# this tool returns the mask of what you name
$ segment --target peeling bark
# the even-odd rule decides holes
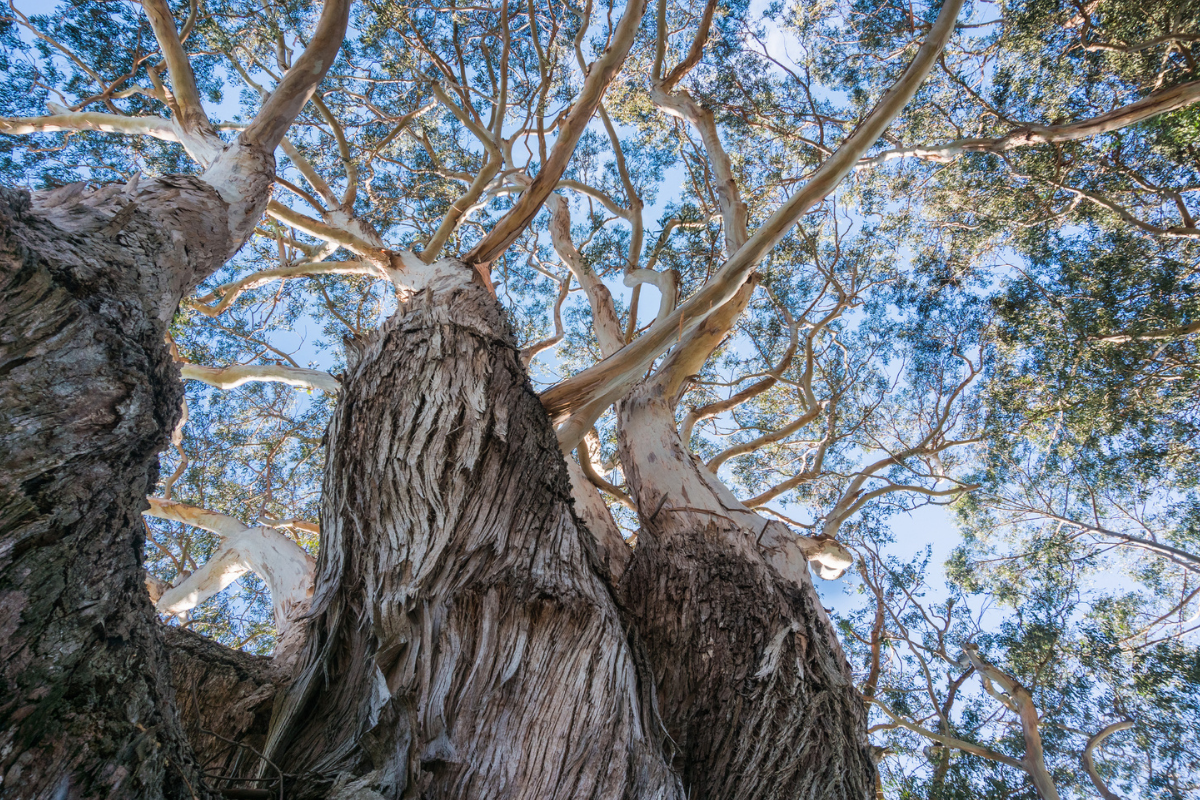
[[[528,381],[500,305],[460,267],[440,261],[434,288],[419,291],[370,339],[348,377],[330,430],[321,527],[323,536],[307,651],[267,743],[268,753],[287,772],[304,774],[291,789],[294,797],[555,798],[670,798],[683,796],[661,753],[658,727],[614,602],[599,575],[593,540],[572,510],[570,484],[552,429]]]
[[[644,524],[617,593],[652,666],[661,710],[671,739],[679,748],[675,763],[692,798],[865,798],[873,796],[875,771],[866,736],[866,715],[834,631],[819,602],[806,568],[763,548],[763,537],[779,523],[747,523],[757,517],[721,495],[680,441],[667,402],[642,386],[618,407],[622,464]]]

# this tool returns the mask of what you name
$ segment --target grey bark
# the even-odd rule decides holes
[[[599,575],[593,539],[574,514],[565,466],[549,421],[530,385],[500,305],[479,285],[459,281],[419,293],[365,343],[358,363],[350,370],[330,429],[313,616],[304,663],[272,729],[269,753],[285,771],[306,773],[293,787],[294,796],[466,798],[669,798],[682,796],[661,755],[660,732],[609,589]]]
[[[127,797],[202,797],[190,751],[175,714],[168,666],[155,616],[143,585],[143,510],[157,477],[157,453],[166,446],[178,415],[183,390],[163,338],[181,296],[228,259],[232,249],[226,205],[211,187],[188,175],[88,190],[81,183],[46,193],[0,191],[0,773],[4,798]]]

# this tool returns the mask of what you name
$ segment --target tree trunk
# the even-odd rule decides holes
[[[868,797],[873,773],[847,667],[804,571],[762,556],[757,545],[779,532],[725,515],[718,490],[703,481],[663,415],[644,442],[623,441],[623,458],[647,529],[620,582],[620,611],[603,576],[619,574],[626,552],[606,559],[572,507],[568,471],[543,408],[530,387],[500,305],[459,264],[429,266],[428,283],[367,344],[349,373],[328,437],[321,548],[307,641],[294,684],[278,704],[257,769],[288,772],[292,797],[499,798]],[[179,409],[181,388],[162,337],[180,297],[230,254],[227,206],[199,179],[177,177],[88,193],[75,186],[36,198],[5,192],[0,207],[0,676],[0,765],[4,797],[201,797],[207,793],[173,704],[172,666],[195,750],[219,773],[246,774],[245,747],[220,749],[223,736],[258,747],[270,689],[259,661],[211,648],[184,634],[170,664],[142,581],[143,509]],[[622,410],[627,431],[637,420],[635,401]]]
[[[459,265],[442,261],[434,287],[418,292],[366,343],[358,363],[351,367],[330,429],[313,615],[303,665],[273,725],[268,752],[286,772],[305,774],[293,787],[293,797],[554,798],[672,798],[682,796],[662,756],[660,731],[610,591],[601,577],[593,539],[574,513],[564,462],[545,412],[529,384],[501,306]]]
[[[167,444],[179,412],[183,390],[163,338],[180,297],[227,258],[231,249],[226,204],[199,178],[180,176],[89,191],[79,184],[36,195],[4,190],[0,195],[0,771],[4,798],[197,797],[204,792],[174,710],[168,665],[154,613],[143,584],[143,511],[157,478],[157,453]]]
[[[619,407],[620,454],[643,524],[637,547],[620,583],[619,597],[649,658],[669,736],[679,749],[675,762],[691,798],[868,798],[873,796],[875,771],[866,736],[866,715],[833,628],[817,597],[806,566],[762,554],[768,536],[791,536],[746,510],[695,461],[678,436],[675,417],[665,399],[650,385],[639,386]]]
[[[206,776],[206,783],[217,789],[257,787],[240,779],[251,778],[257,773],[262,762],[260,755],[268,732],[274,700],[277,694],[277,672],[270,658],[253,655],[229,648],[193,632],[181,628],[161,626],[169,653],[171,673],[180,718],[196,759]],[[278,775],[268,772],[268,780],[276,779]]]

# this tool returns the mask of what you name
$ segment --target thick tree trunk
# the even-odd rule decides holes
[[[192,177],[175,177],[90,192],[77,185],[33,196],[12,190],[0,193],[0,771],[4,798],[131,797],[197,797],[203,792],[173,706],[169,670],[155,616],[143,585],[143,509],[156,481],[157,454],[167,443],[179,412],[183,388],[163,340],[181,295],[226,259],[231,248],[226,205],[212,188]]]
[[[619,597],[653,669],[660,709],[678,753],[675,762],[691,798],[719,800],[816,797],[865,799],[873,796],[875,768],[867,744],[865,711],[852,683],[849,667],[813,587],[806,565],[781,558],[779,548],[763,547],[768,537],[792,536],[746,510],[710,477],[682,445],[670,407],[652,385],[638,387],[619,407],[621,459],[643,522],[636,549],[619,585]]]
[[[256,656],[232,649],[185,629],[163,626],[179,715],[197,761],[205,774],[205,782],[214,789],[258,788],[257,784],[245,781],[257,774],[262,763],[261,754],[268,732],[274,700],[277,694],[276,671],[271,658]],[[267,780],[277,779],[278,775],[268,771]]]
[[[612,596],[600,576],[594,541],[573,512],[567,472],[546,414],[530,386],[499,303],[468,277],[473,271],[443,261],[434,288],[419,292],[367,342],[357,365],[351,368],[330,430],[313,617],[303,666],[273,726],[268,752],[286,772],[306,774],[293,788],[296,797],[551,798],[669,798],[681,795],[661,753],[661,735]]]

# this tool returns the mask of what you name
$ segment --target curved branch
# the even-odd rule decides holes
[[[244,532],[250,528],[232,516],[178,502],[155,497],[148,497],[150,508],[144,514],[158,518],[177,522],[201,528],[222,537],[234,536]]]
[[[388,252],[343,227],[338,227],[304,215],[275,200],[270,200],[265,209],[268,215],[307,234],[342,247],[381,266],[389,266],[391,262]]]
[[[196,299],[193,304],[194,309],[207,316],[214,317],[222,313],[241,294],[276,280],[321,275],[366,275],[376,277],[385,277],[375,265],[362,261],[345,261],[341,262],[310,262],[290,267],[278,268],[258,271],[236,281],[222,285],[205,295]]]
[[[547,197],[547,206],[550,212],[549,232],[555,253],[575,277],[587,296],[592,312],[594,331],[602,354],[608,356],[620,350],[624,345],[621,327],[610,292],[593,270],[587,265],[571,239],[571,224],[570,209],[567,200],[555,192]]]
[[[921,726],[911,722],[896,714],[876,697],[868,697],[864,699],[873,704],[882,711],[897,725],[945,746],[960,750],[963,752],[1012,767],[1024,769],[1022,763],[1018,760],[976,744],[931,731]]]
[[[637,512],[636,505],[627,493],[622,491],[610,482],[603,478],[598,471],[593,461],[587,436],[579,444],[577,450],[579,457],[579,465],[589,482],[602,491],[608,494],[631,511]]]
[[[199,569],[175,585],[164,590],[156,601],[157,611],[179,616],[215,595],[248,572],[253,571],[263,579],[271,593],[278,640],[277,655],[286,649],[290,655],[295,653],[295,641],[300,631],[299,623],[311,597],[315,570],[315,560],[296,543],[273,528],[265,526],[249,527],[230,516],[189,505],[151,497],[147,515],[191,525],[216,533],[221,539],[221,544],[211,558]]]
[[[523,364],[527,369],[534,357],[559,343],[563,338],[565,334],[561,311],[562,306],[568,295],[570,282],[569,277],[560,281],[560,290],[557,295],[553,308],[553,316],[556,333],[552,336],[533,344],[521,351],[521,359]]]
[[[1018,715],[1025,743],[1025,754],[1019,765],[1028,773],[1041,800],[1059,800],[1059,796],[1051,776],[1045,765],[1043,748],[1038,726],[1039,716],[1030,691],[1014,678],[982,657],[973,643],[964,645],[964,653],[983,681],[985,690]],[[992,687],[993,683],[999,686],[1005,696],[997,693]]]
[[[819,405],[811,408],[790,423],[776,430],[764,434],[752,440],[732,446],[713,457],[706,465],[709,470],[715,474],[723,463],[732,458],[752,452],[762,447],[779,441],[797,432],[815,419],[824,407]]]
[[[208,367],[184,363],[180,367],[183,380],[196,380],[223,390],[231,389],[250,382],[282,383],[293,386],[319,390],[328,394],[336,394],[340,389],[340,383],[337,378],[324,371],[274,365],[234,365],[222,368]]]
[[[660,294],[659,308],[655,320],[663,319],[674,310],[676,302],[678,275],[673,269],[662,272],[646,269],[634,269],[624,275],[623,284],[630,289],[644,283],[649,283],[655,286]]]
[[[183,47],[170,8],[165,0],[141,0],[141,4],[147,16],[164,58],[171,81],[172,98],[170,103],[174,117],[185,134],[209,141],[218,151],[223,145],[203,108],[189,57]]]
[[[1092,783],[1104,800],[1123,800],[1120,796],[1109,789],[1098,772],[1094,759],[1093,752],[1096,747],[1100,746],[1105,739],[1114,733],[1132,728],[1135,724],[1127,719],[1109,725],[1090,737],[1081,755],[1081,762]]]
[[[696,34],[685,58],[677,65],[661,80],[662,89],[669,92],[678,81],[685,77],[698,62],[702,56],[704,46],[707,40],[717,2],[716,0],[707,0],[703,10]],[[660,19],[665,16],[662,7],[666,0],[660,0]]]

